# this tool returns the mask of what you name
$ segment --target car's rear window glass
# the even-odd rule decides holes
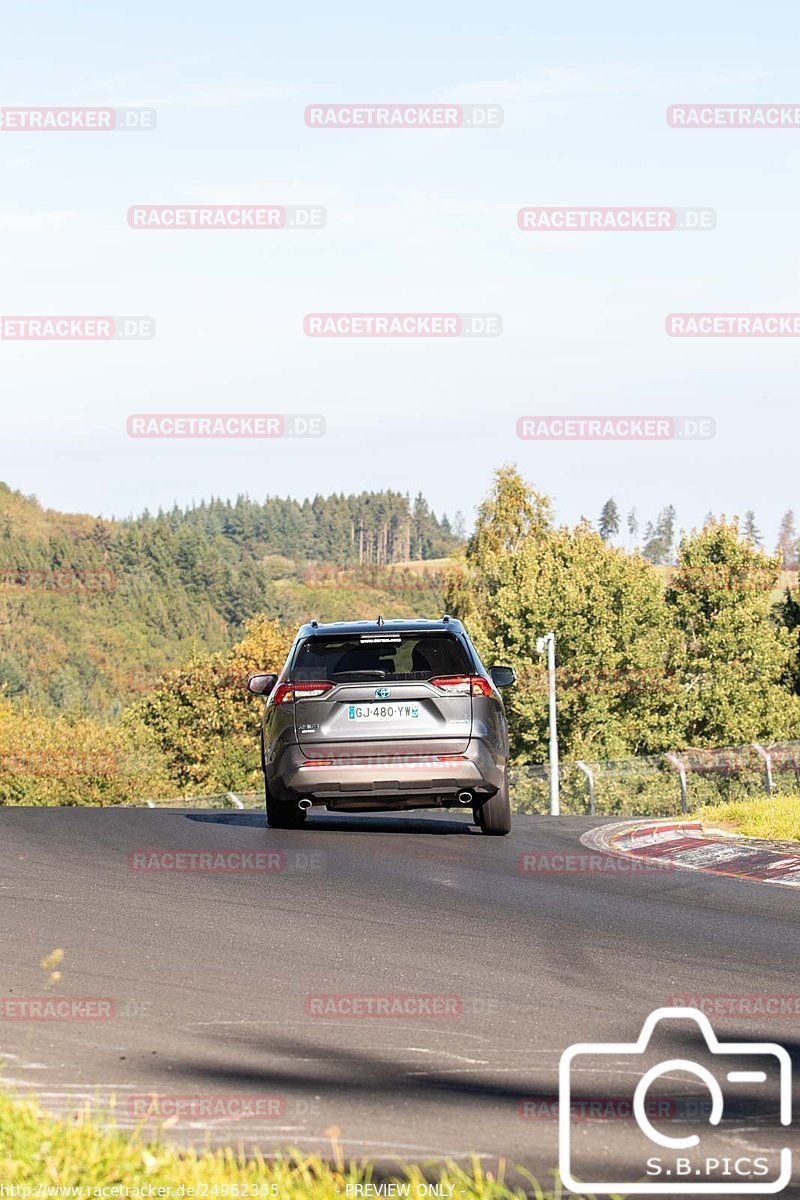
[[[334,637],[317,636],[307,639],[298,649],[291,673],[292,680],[329,680],[335,682],[356,682],[360,679],[424,680],[435,676],[467,674],[471,668],[464,648],[455,636],[448,634],[388,632],[384,635],[375,633]]]

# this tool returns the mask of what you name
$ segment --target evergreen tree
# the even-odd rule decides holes
[[[637,514],[635,506],[628,512],[627,519],[627,526],[632,545],[636,537],[639,527]]]
[[[645,543],[642,553],[647,560],[655,565],[665,565],[671,561],[675,536],[675,509],[670,505],[660,511],[655,527],[649,521],[645,531]]]
[[[782,518],[779,530],[776,553],[781,555],[783,569],[792,569],[797,567],[800,556],[794,514],[792,510],[788,510]]]
[[[418,559],[432,557],[431,550],[431,537],[434,519],[427,502],[421,492],[414,500],[412,516],[412,538],[411,549],[412,557]]]
[[[753,547],[760,548],[763,544],[763,540],[760,532],[757,527],[754,510],[748,510],[745,514],[743,533],[745,540]]]
[[[599,532],[601,537],[604,542],[608,542],[618,534],[620,526],[620,514],[616,503],[613,497],[607,500],[602,509],[599,522]]]

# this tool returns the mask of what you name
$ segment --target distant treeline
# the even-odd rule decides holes
[[[387,491],[375,493],[339,494],[302,501],[270,497],[261,503],[240,495],[235,502],[215,499],[184,509],[176,507],[153,518],[149,513],[123,523],[128,530],[144,531],[165,528],[191,542],[191,534],[200,535],[205,541],[220,538],[254,553],[280,554],[290,558],[329,562],[339,565],[380,565],[448,556],[464,538],[463,521],[458,518],[456,533],[446,515],[438,519],[421,493],[412,501],[407,494]]]
[[[11,697],[24,697],[48,708],[115,716],[137,688],[130,681],[141,671],[159,673],[196,654],[227,649],[256,612],[290,621],[324,613],[304,610],[303,595],[287,596],[276,581],[285,576],[303,579],[309,563],[362,568],[448,556],[464,541],[445,516],[438,518],[421,495],[414,498],[395,492],[335,495],[303,501],[273,497],[260,502],[243,496],[234,501],[213,499],[188,507],[112,521],[45,510],[33,499],[0,484],[0,691]]]

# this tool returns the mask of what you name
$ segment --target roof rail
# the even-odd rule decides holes
[[[309,625],[313,628],[317,628],[319,624],[317,620],[318,619],[312,619]]]
[[[442,622],[446,624],[450,622],[451,618],[449,614],[445,614],[442,618]]]

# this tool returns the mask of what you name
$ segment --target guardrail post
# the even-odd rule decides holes
[[[752,743],[751,746],[757,753],[764,763],[765,789],[767,795],[772,795],[774,789],[773,787],[772,764],[770,753],[761,745],[757,743]]]
[[[589,814],[595,816],[595,797],[594,776],[592,771],[584,761],[576,760],[575,765],[586,776],[589,807]]]
[[[688,813],[688,801],[687,792],[686,769],[685,764],[674,754],[665,754],[665,759],[678,771],[681,797],[681,810],[683,814]]]

